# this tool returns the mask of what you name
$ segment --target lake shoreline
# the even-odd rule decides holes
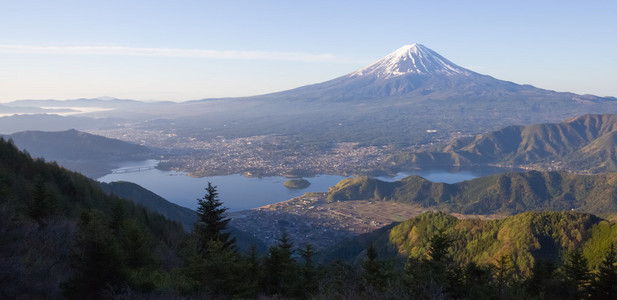
[[[175,171],[166,171],[158,169],[158,160],[145,160],[120,163],[113,172],[97,179],[102,182],[121,181],[133,182],[157,194],[171,202],[194,210],[197,205],[196,199],[202,198],[204,194],[204,189],[208,182],[218,187],[220,197],[226,207],[232,212],[251,209],[288,200],[312,192],[326,192],[342,180],[352,176],[347,176],[323,174],[311,177],[302,177],[310,183],[308,187],[296,189],[289,189],[283,185],[290,178],[283,176],[249,177],[244,174],[238,174],[204,177],[194,177],[187,173]],[[433,182],[440,182],[453,183],[502,172],[510,172],[515,170],[496,168],[444,168],[442,169],[417,169],[406,172],[400,172],[393,176],[374,176],[379,180],[392,182],[413,175],[421,176]]]

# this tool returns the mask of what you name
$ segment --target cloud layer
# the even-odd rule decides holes
[[[0,53],[11,54],[34,54],[57,55],[96,55],[119,56],[144,56],[167,57],[187,57],[217,59],[267,60],[282,61],[315,62],[333,62],[337,59],[331,54],[312,54],[297,52],[271,52],[249,51],[239,51],[231,50],[227,51],[194,49],[160,48],[144,48],[113,46],[36,46],[14,45],[0,45]]]

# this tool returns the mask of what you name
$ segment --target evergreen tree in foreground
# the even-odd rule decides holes
[[[366,251],[366,260],[362,264],[363,273],[363,277],[367,285],[376,291],[380,292],[384,291],[387,287],[388,281],[388,275],[382,262],[378,259],[378,255],[376,249],[372,243]]]
[[[297,266],[292,256],[294,252],[292,243],[290,242],[286,233],[283,233],[277,244],[270,246],[268,256],[266,257],[264,266],[265,272],[265,284],[266,292],[272,295],[278,295],[284,297],[289,297],[293,295],[297,276],[296,277]]]
[[[233,248],[235,241],[235,239],[230,238],[230,234],[225,231],[230,220],[230,218],[226,218],[225,212],[226,212],[228,208],[222,207],[222,203],[218,197],[218,193],[215,186],[208,182],[205,195],[202,199],[198,199],[198,207],[197,209],[198,219],[194,227],[194,232],[197,238],[199,248],[204,254],[209,242],[222,242],[222,248],[227,249]]]
[[[571,293],[575,299],[583,299],[587,298],[591,276],[588,266],[587,260],[583,255],[581,249],[577,249],[569,253],[568,253],[563,264],[563,270],[568,289],[571,289]]]
[[[593,299],[617,299],[617,251],[615,248],[614,244],[611,244],[609,249],[604,259],[601,264],[598,268],[598,273],[593,288]]]
[[[218,197],[218,193],[215,186],[208,182],[205,196],[201,199],[197,199],[198,203],[197,213],[198,218],[194,225],[192,237],[187,246],[187,266],[184,271],[189,280],[189,290],[200,297],[220,299],[232,298],[249,293],[241,270],[242,260],[234,248],[235,239],[230,238],[230,233],[226,232],[227,225],[230,220],[225,214],[227,208],[223,207]]]

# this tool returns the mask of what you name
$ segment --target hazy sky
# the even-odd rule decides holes
[[[278,91],[328,80],[351,72],[375,61],[406,44],[421,43],[461,66],[501,79],[548,89],[604,96],[617,96],[617,1],[358,1],[266,1],[208,1],[104,0],[54,1],[0,0],[0,103],[21,99],[67,99],[109,96],[142,100],[171,100],[180,101],[216,97],[246,96]]]

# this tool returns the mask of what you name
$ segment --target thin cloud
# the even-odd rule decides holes
[[[143,48],[129,47],[107,46],[36,46],[14,45],[0,45],[0,53],[19,54],[71,55],[96,55],[119,56],[139,56],[162,57],[189,57],[198,58],[221,59],[262,60],[287,61],[310,62],[342,62],[330,54],[313,54],[297,52],[271,52],[249,51],[236,51],[232,50],[228,51],[193,49],[161,48]]]

